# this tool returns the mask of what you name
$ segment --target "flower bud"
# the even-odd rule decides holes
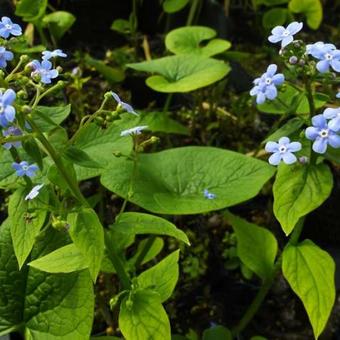
[[[304,156],[300,156],[302,157],[298,157],[300,158],[298,159],[301,164],[307,164],[309,160],[308,157]]]
[[[23,90],[19,90],[17,93],[17,97],[20,99],[27,99],[28,95],[27,97],[27,92]]]
[[[298,59],[296,56],[291,56],[289,59],[289,63],[293,65],[297,63]]]

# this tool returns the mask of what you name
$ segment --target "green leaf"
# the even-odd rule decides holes
[[[149,289],[153,291],[158,293],[160,297],[160,301],[163,302],[170,298],[172,294],[178,280],[179,272],[178,264],[179,254],[179,249],[171,254],[154,266],[140,274],[137,278],[138,286],[144,289]]]
[[[142,261],[140,262],[140,266],[154,259],[162,250],[164,246],[164,242],[162,238],[158,237],[156,237],[153,242],[151,246],[148,250],[144,255]],[[139,257],[144,252],[144,248],[149,239],[150,238],[147,238],[138,243],[138,247],[136,251],[132,257],[128,259],[127,263],[131,268],[135,269],[132,271],[135,271],[136,262]]]
[[[69,233],[75,245],[84,257],[89,269],[93,281],[95,281],[100,269],[101,264],[104,252],[104,231],[96,213],[92,209],[86,208],[77,213],[72,213],[68,215],[68,222],[70,225]]]
[[[23,17],[24,22],[25,21],[31,22],[37,20],[42,17],[45,13],[48,2],[48,0],[20,0],[16,5],[15,15],[22,17]]]
[[[293,290],[299,297],[302,301],[307,312],[310,321],[312,325],[315,338],[317,339],[323,330],[330,315],[335,299],[335,286],[334,282],[335,268],[335,264],[331,256],[326,252],[309,240],[305,240],[297,245],[290,245],[286,247],[283,253],[283,261],[282,265],[283,273],[289,284]]]
[[[95,161],[84,151],[77,148],[73,146],[69,146],[66,150],[64,150],[63,156],[67,158],[70,161],[80,166],[90,168],[101,168],[101,165]]]
[[[264,280],[272,274],[275,258],[277,254],[278,246],[275,236],[268,230],[262,227],[256,225],[227,212],[225,215],[226,219],[230,222],[236,234],[237,240],[237,254],[243,263]]]
[[[258,110],[265,113],[278,114],[285,114],[293,109],[292,113],[301,114],[309,114],[310,110],[307,96],[291,86],[287,85],[284,90],[279,91],[278,99],[272,101],[268,101],[263,104],[257,106]],[[314,96],[314,100],[315,108],[318,109],[324,106],[329,97],[321,93],[316,93]],[[285,103],[286,105],[282,104]]]
[[[179,11],[185,7],[189,2],[191,0],[164,0],[163,5],[163,10],[167,13],[174,13]]]
[[[133,161],[124,157],[117,158],[110,164],[110,168],[102,173],[101,183],[110,190],[149,211],[162,214],[196,214],[225,208],[245,201],[257,195],[264,184],[274,174],[275,169],[266,163],[238,153],[211,147],[182,147],[149,154],[140,154],[133,181],[131,182],[134,166]],[[217,196],[211,200],[205,198],[203,193],[206,188]],[[132,191],[132,196],[127,195]]]
[[[147,290],[138,290],[133,293],[129,301],[127,296],[123,300],[120,306],[119,321],[119,327],[123,335],[126,340],[135,340],[156,339],[169,340],[171,339],[169,319],[160,301],[160,297],[157,293]]]
[[[125,34],[129,34],[131,30],[130,22],[128,20],[122,19],[117,19],[115,20],[114,20],[111,26],[111,29],[120,33]]]
[[[74,244],[69,244],[54,251],[27,264],[30,266],[45,272],[54,273],[68,273],[84,269],[88,267],[83,255],[80,252],[75,246]]]
[[[76,19],[76,18],[72,13],[64,11],[56,11],[44,16],[44,17],[42,21],[43,25],[48,28],[52,35],[55,39],[60,40],[65,33],[71,28],[74,23]]]
[[[336,149],[329,147],[324,155],[325,158],[336,163],[340,164],[340,148]]]
[[[168,33],[166,37],[165,42],[166,48],[170,51],[175,54],[194,54],[203,55],[209,57],[221,53],[225,51],[231,47],[231,43],[228,41],[220,39],[215,39],[211,40],[213,38],[216,36],[216,31],[211,28],[202,26],[189,26],[187,27],[183,27],[177,28]],[[204,45],[201,44],[205,41],[210,40],[208,43]]]
[[[328,166],[323,163],[315,165],[289,165],[281,164],[278,168],[278,172],[273,186],[274,204],[274,213],[286,235],[289,235],[294,228],[299,219],[319,207],[330,195],[333,184],[333,176]]]
[[[189,245],[191,245],[185,233],[179,229],[177,229],[175,225],[168,221],[160,217],[143,213],[131,212],[127,212],[120,215],[118,222],[113,225],[114,230],[123,234],[126,233],[134,235],[143,234],[149,234],[164,235],[173,237]]]
[[[29,191],[24,188],[20,188],[11,195],[9,202],[8,211],[10,220],[14,251],[20,268],[21,268],[31,251],[35,242],[35,239],[38,235],[42,226],[44,224],[47,213],[45,206],[48,202],[48,192],[42,189],[38,197],[33,200],[24,200]]]
[[[284,8],[272,8],[265,12],[262,18],[262,24],[264,28],[270,29],[276,26],[282,25],[285,24],[286,20],[287,20],[288,10]]]
[[[140,71],[159,74],[147,78],[146,84],[155,91],[167,93],[178,93],[189,92],[210,85],[224,78],[230,72],[230,66],[224,62],[203,56],[198,55],[184,54],[183,55],[169,56],[139,63],[127,64],[127,67]]]
[[[52,106],[48,107],[46,106],[37,106],[32,114],[34,121],[39,128],[43,132],[47,132],[55,128],[63,122],[67,118],[71,111],[71,104],[64,106]]]
[[[167,113],[163,112],[143,112],[139,111],[139,116],[133,116],[129,113],[125,113],[120,115],[120,119],[113,122],[113,124],[117,125],[121,130],[125,130],[137,126],[141,126],[145,125],[148,126],[148,130],[154,132],[174,133],[175,134],[189,135],[189,129],[173,119],[171,119]]]
[[[102,75],[111,85],[115,85],[118,83],[123,81],[125,77],[124,71],[118,68],[114,68],[106,65],[104,62],[93,58],[86,54],[85,58],[85,62],[88,66],[92,67]]]
[[[288,7],[291,12],[296,13],[301,13],[305,15],[307,19],[307,23],[310,28],[317,30],[322,22],[323,14],[322,4],[320,0],[291,0]]]
[[[0,227],[0,287],[0,333],[4,334],[16,329],[25,330],[27,339],[72,340],[81,340],[88,339],[90,335],[93,319],[94,297],[91,279],[87,271],[67,274],[48,274],[25,265],[19,272],[14,252],[10,232],[10,221],[6,220]],[[32,259],[42,256],[65,244],[65,235],[50,228],[36,244],[32,252]]]
[[[292,134],[296,132],[298,130],[303,126],[304,122],[301,118],[297,117],[295,117],[291,119],[281,127],[278,129],[264,140],[263,143],[265,143],[268,141],[277,141],[282,137],[286,136],[288,137]]]
[[[233,339],[232,334],[229,329],[220,325],[217,325],[203,331],[203,339],[201,340],[231,340]]]
[[[74,145],[74,146],[83,151],[92,159],[93,159],[104,168],[108,168],[109,163],[116,158],[113,153],[119,152],[124,155],[130,154],[132,147],[132,138],[120,137],[121,128],[112,124],[107,129],[103,129],[95,124],[89,124],[88,127],[82,130]],[[103,169],[94,169],[75,166],[78,180],[83,180],[100,175],[103,171]]]

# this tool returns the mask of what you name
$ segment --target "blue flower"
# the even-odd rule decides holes
[[[141,134],[143,130],[148,128],[148,126],[138,126],[133,128],[132,128],[125,130],[123,130],[120,135],[120,136],[137,135]]]
[[[45,184],[42,184],[34,186],[30,192],[26,195],[25,200],[31,200],[38,196],[40,192],[40,190],[44,185]]]
[[[4,93],[3,95],[1,91],[0,92],[0,125],[3,127],[7,127],[9,123],[13,122],[14,121],[16,112],[14,106],[13,108],[12,104],[16,97],[16,93],[11,89],[7,89]]]
[[[205,198],[211,200],[216,198],[216,195],[212,193],[209,192],[208,189],[204,189],[203,193]]]
[[[0,37],[7,39],[10,35],[18,36],[22,35],[22,30],[20,26],[18,24],[12,23],[11,19],[5,16],[1,18],[0,25]]]
[[[36,77],[38,76],[40,77],[40,81],[45,84],[50,84],[52,79],[56,78],[58,76],[58,72],[57,70],[52,68],[52,63],[48,60],[42,60],[41,64],[38,60],[33,60],[29,65],[33,68],[33,72],[31,74],[32,77]]]
[[[324,110],[323,114],[324,118],[329,119],[328,126],[332,131],[336,132],[340,131],[340,107],[338,108],[328,108]]]
[[[2,130],[2,132],[3,136],[7,137],[8,136],[20,136],[22,135],[22,131],[19,128],[12,126],[6,130]],[[8,142],[3,145],[4,148],[9,150],[12,146],[13,147],[17,148],[21,146],[21,142],[19,141],[15,141],[13,142]]]
[[[303,26],[303,23],[296,22],[292,22],[286,28],[282,26],[277,26],[271,31],[272,35],[268,37],[268,40],[273,43],[277,43],[281,41],[281,48],[283,48],[289,44],[294,40],[293,36],[301,30]]]
[[[336,94],[336,98],[340,98],[340,91]]]
[[[251,97],[256,95],[256,100],[257,104],[262,104],[267,99],[274,100],[277,96],[277,91],[276,86],[281,85],[284,81],[284,75],[280,73],[276,74],[277,69],[277,65],[272,64],[268,66],[267,70],[261,77],[257,78],[253,82],[255,86],[251,89],[250,93]]]
[[[65,58],[68,56],[60,49],[55,49],[57,50],[49,51],[47,50],[42,52],[42,59],[44,60],[48,60],[52,58],[61,57]]]
[[[35,172],[38,170],[38,166],[34,164],[28,165],[30,164],[26,161],[23,161],[19,163],[14,162],[13,164],[12,162],[12,168],[17,171],[16,172],[17,176],[19,176],[21,177],[25,175],[29,177],[33,177],[35,176]]]
[[[333,44],[326,44],[322,42],[317,42],[317,43],[306,45],[306,53],[311,55],[315,58],[319,60],[316,65],[317,70],[322,73],[328,72],[330,67],[336,72],[340,72],[340,50],[337,50]]]
[[[121,107],[128,112],[133,114],[138,115],[138,113],[134,111],[133,107],[130,105],[122,101],[118,95],[116,93],[112,92],[111,92],[113,97],[118,104],[117,109],[118,111],[120,108]]]
[[[287,137],[281,137],[277,143],[272,141],[267,142],[264,149],[268,152],[273,153],[269,158],[268,161],[271,165],[278,165],[282,161],[287,164],[294,164],[297,160],[296,156],[292,153],[299,151],[302,147],[300,142],[290,142],[290,139]]]
[[[7,61],[9,61],[13,59],[13,57],[14,57],[12,52],[8,51],[3,47],[0,47],[0,68],[5,68],[7,65]]]
[[[340,136],[330,129],[328,125],[325,117],[321,114],[312,117],[312,126],[307,128],[305,132],[306,137],[310,140],[314,141],[312,148],[316,153],[322,154],[326,152],[328,144],[334,148],[340,148]]]

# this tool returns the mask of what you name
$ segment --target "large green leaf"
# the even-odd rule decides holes
[[[158,293],[160,297],[160,301],[163,302],[170,298],[178,280],[179,272],[178,264],[179,254],[179,250],[177,250],[158,263],[154,266],[140,274],[137,278],[138,286],[144,289],[150,289],[153,291]]]
[[[183,147],[150,154],[141,154],[135,172],[133,161],[123,157],[115,159],[110,165],[110,169],[104,171],[100,181],[105,187],[123,197],[127,199],[130,188],[134,194],[128,200],[152,212],[164,214],[192,214],[206,212],[232,206],[256,196],[264,184],[274,174],[275,169],[266,163],[238,153],[211,147]],[[206,199],[203,193],[206,188],[215,195],[216,199]]]
[[[286,235],[291,233],[299,219],[320,206],[329,196],[333,185],[333,177],[328,165],[322,163],[315,165],[290,165],[280,164],[273,188],[274,202],[274,213]]]
[[[42,21],[43,25],[47,27],[51,33],[54,38],[58,40],[61,39],[64,34],[71,28],[74,23],[76,19],[76,18],[72,13],[64,11],[56,11],[44,16],[44,17]]]
[[[318,338],[326,324],[332,309],[335,299],[335,286],[334,282],[335,264],[331,256],[325,251],[321,249],[310,240],[306,240],[297,245],[290,245],[284,250],[282,267],[284,275],[293,290],[299,297],[302,301],[307,312],[308,316],[313,328],[315,338]]]
[[[0,228],[0,333],[4,334],[16,329],[25,329],[27,339],[42,340],[83,340],[89,338],[93,319],[94,297],[91,279],[87,271],[68,274],[48,274],[25,265],[19,272],[14,252],[10,232],[10,221],[6,220]],[[32,251],[32,258],[34,259],[54,250],[64,244],[66,235],[52,229],[45,232]]]
[[[229,73],[230,69],[229,65],[221,61],[210,58],[204,56],[188,54],[182,54],[184,55],[169,56],[139,63],[127,64],[127,66],[136,70],[145,72],[158,74],[150,77],[146,80],[146,84],[155,91],[168,93],[183,92],[189,92],[212,84],[226,76]]]
[[[128,300],[128,296],[124,298],[120,306],[119,321],[119,327],[123,335],[126,340],[137,340],[156,339],[169,340],[171,339],[169,319],[161,303],[159,294],[149,290],[138,290],[131,295],[131,300]]]
[[[272,28],[276,26],[285,24],[287,17],[289,13],[287,9],[285,8],[272,8],[265,12],[262,18],[262,23],[263,27],[268,29]]]
[[[131,212],[127,212],[122,214],[119,218],[118,222],[113,225],[112,227],[115,231],[124,234],[126,233],[134,235],[143,234],[151,234],[171,236],[188,244],[190,243],[185,233],[179,229],[177,229],[175,225],[168,221],[160,217],[143,213]]]
[[[323,13],[322,4],[320,0],[291,0],[288,7],[291,12],[296,13],[301,13],[305,15],[307,19],[307,23],[310,28],[315,29],[319,28],[320,25],[322,21],[323,15]]]
[[[275,259],[278,247],[275,236],[268,230],[264,228],[248,222],[228,212],[224,215],[232,226],[235,231],[237,239],[237,254],[243,263],[260,277],[264,280],[272,274]]]
[[[33,267],[42,271],[53,273],[68,273],[84,269],[88,267],[87,263],[84,257],[74,244],[69,244],[54,251],[48,254],[29,263],[29,266]]]
[[[35,242],[35,239],[44,223],[47,213],[45,206],[48,202],[48,192],[42,189],[37,199],[31,200],[25,200],[25,197],[28,193],[25,188],[20,188],[11,195],[8,208],[8,212],[11,223],[11,234],[13,241],[13,245],[20,269],[21,268],[31,251]]]
[[[231,44],[230,42],[225,40],[219,39],[213,39],[216,35],[216,31],[211,28],[202,26],[190,26],[184,27],[177,28],[168,33],[165,40],[165,44],[168,50],[176,54],[196,54],[203,55],[209,57],[221,53],[230,48]],[[211,40],[207,43],[208,44],[202,45],[202,43],[207,40]]]
[[[167,13],[174,13],[179,11],[183,8],[188,4],[190,0],[164,0],[163,5],[163,10]]]
[[[99,163],[103,168],[107,168],[109,163],[115,158],[114,153],[120,152],[124,155],[130,154],[132,147],[132,142],[131,138],[123,137],[120,136],[121,128],[112,124],[107,129],[103,129],[95,124],[89,124],[80,134],[75,143],[75,147],[85,152],[92,159]],[[81,167],[76,165],[75,168],[78,180],[83,180],[100,175],[103,170],[101,169],[94,169]]]
[[[70,225],[69,233],[75,245],[84,257],[89,269],[92,278],[95,281],[100,269],[101,264],[104,253],[104,231],[96,213],[91,209],[86,208],[76,213],[72,213],[68,215],[68,222]]]

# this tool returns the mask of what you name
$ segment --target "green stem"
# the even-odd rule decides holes
[[[171,101],[173,97],[173,93],[169,93],[167,96],[165,103],[164,102],[163,113],[164,113],[168,112]]]
[[[238,324],[234,328],[232,331],[233,334],[236,335],[242,332],[247,326],[253,318],[262,304],[270,289],[275,278],[279,272],[281,268],[282,258],[282,252],[276,261],[271,274],[268,278],[265,279],[263,283],[251,304],[248,308],[246,312]],[[302,231],[304,223],[304,218],[301,218],[296,225],[291,235],[286,247],[291,244],[296,245]]]
[[[193,22],[199,3],[199,0],[192,0],[192,1],[188,17],[186,24],[186,26],[191,26]]]
[[[125,290],[129,290],[131,286],[130,278],[129,277],[118,255],[112,247],[110,242],[109,233],[105,233],[105,244],[107,251],[108,256],[122,284],[123,289]]]

